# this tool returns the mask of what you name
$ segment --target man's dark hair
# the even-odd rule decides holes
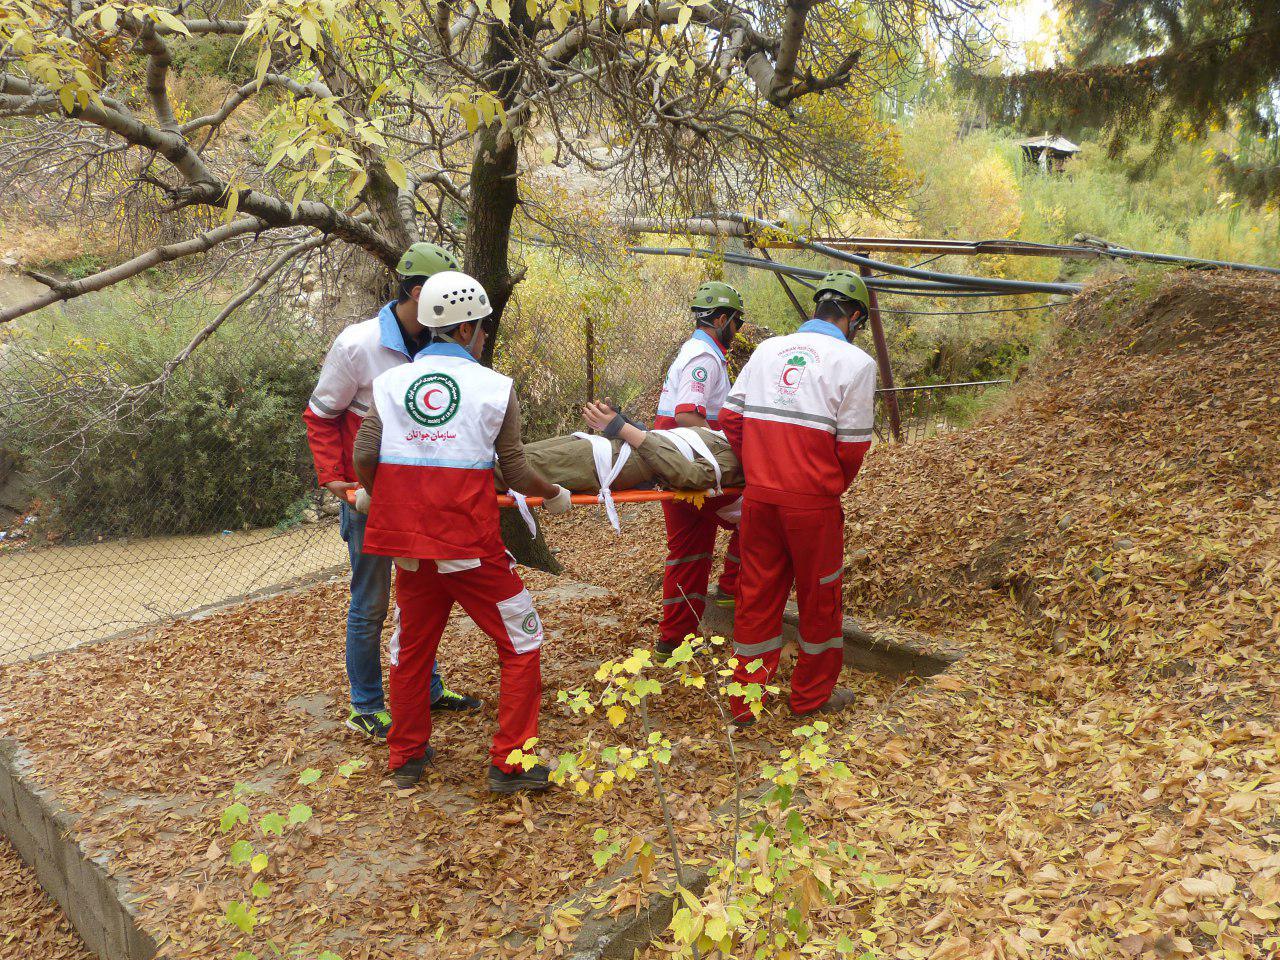
[[[816,307],[815,315],[817,319],[833,322],[846,316],[852,316],[855,308],[866,312],[862,305],[856,301],[840,297],[828,297],[819,302]]]
[[[695,312],[694,316],[697,325],[721,326],[728,318],[739,316],[739,311],[729,307],[721,307],[710,311]]]
[[[404,303],[411,299],[411,294],[413,289],[424,284],[428,278],[424,276],[419,275],[415,276],[403,277],[400,282],[397,299],[399,303]]]

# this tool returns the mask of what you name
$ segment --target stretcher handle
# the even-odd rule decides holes
[[[675,492],[654,490],[626,490],[613,493],[614,503],[641,503],[671,501],[675,499]],[[571,503],[578,505],[593,505],[599,502],[596,494],[571,494]],[[497,495],[498,507],[510,507],[515,505],[515,499],[507,495]],[[720,495],[735,496],[742,494],[742,488],[725,488]],[[356,496],[356,489],[348,489],[344,494],[348,503],[354,505]],[[527,499],[528,506],[541,506],[544,502],[542,497],[531,497]]]
[[[648,490],[626,490],[614,492],[612,496],[615,503],[643,503],[669,501],[675,500],[676,491]],[[594,494],[571,494],[571,503],[578,505],[594,505],[599,503],[598,495]],[[515,506],[515,499],[506,495],[498,495],[497,500],[500,507]],[[735,496],[742,494],[742,488],[725,488],[720,495]],[[531,497],[526,500],[529,506],[541,506],[544,502],[542,497]]]

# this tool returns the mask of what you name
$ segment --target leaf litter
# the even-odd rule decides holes
[[[1280,400],[1278,396],[1280,290],[1273,282],[1227,275],[1170,273],[1152,296],[1125,279],[1096,286],[1069,308],[1061,341],[1005,404],[973,428],[901,447],[877,447],[847,500],[846,610],[874,628],[939,638],[967,654],[946,676],[908,685],[846,673],[860,703],[833,725],[853,778],[810,793],[813,834],[858,844],[875,878],[854,898],[819,908],[813,922],[845,932],[870,956],[913,958],[1025,957],[1270,958],[1280,952],[1280,781],[1276,644],[1280,636]],[[485,698],[484,717],[441,717],[433,743],[441,753],[423,789],[395,794],[383,779],[385,753],[348,739],[341,726],[344,588],[336,583],[0,672],[3,730],[34,754],[43,779],[80,818],[76,830],[136,890],[143,921],[171,958],[231,954],[232,932],[216,921],[223,903],[245,893],[221,846],[252,838],[261,815],[306,803],[315,815],[270,844],[270,932],[279,942],[320,944],[352,958],[565,955],[578,922],[575,908],[546,911],[595,879],[593,831],[660,838],[659,815],[643,780],[591,801],[561,793],[513,802],[485,797],[482,781],[497,689],[490,642],[454,619],[440,653],[450,684]],[[548,691],[583,684],[601,660],[655,639],[664,542],[657,510],[627,509],[622,537],[604,533],[592,510],[547,525],[570,574],[608,590],[580,594],[538,573],[529,577],[548,628],[543,680]],[[695,862],[724,841],[712,813],[733,791],[713,711],[680,690],[656,703],[656,722],[676,739],[672,813]],[[777,709],[743,736],[748,766],[788,740],[793,721]],[[540,746],[557,751],[587,735],[590,723],[546,703]],[[249,784],[254,818],[221,834],[217,823],[235,783]],[[644,902],[656,879],[614,883],[607,896],[616,911]]]
[[[0,957],[9,960],[92,960],[93,956],[83,944],[57,903],[51,899],[41,887],[33,871],[23,862],[7,839],[0,837]]]

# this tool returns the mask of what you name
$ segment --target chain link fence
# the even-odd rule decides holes
[[[347,556],[337,531],[338,503],[317,487],[301,417],[326,349],[342,326],[370,315],[377,303],[347,301],[332,279],[352,274],[319,255],[300,261],[278,277],[276,297],[256,312],[235,315],[181,367],[166,366],[225,302],[214,277],[207,278],[208,294],[197,284],[106,294],[43,311],[0,330],[0,663],[54,651],[294,582],[343,571]],[[699,273],[645,268],[619,281],[606,269],[545,269],[520,284],[499,331],[496,367],[515,379],[528,440],[579,430],[580,405],[589,398],[611,399],[645,420],[654,416],[661,378],[689,328],[687,305]],[[936,409],[913,416],[918,404],[909,390],[900,396],[908,437],[935,431],[945,418]]]
[[[279,278],[276,297],[263,309],[231,318],[184,364],[168,372],[165,366],[226,302],[213,277],[208,298],[191,284],[107,293],[43,311],[0,329],[0,663],[62,649],[278,586],[344,570],[346,553],[337,531],[338,503],[317,487],[301,417],[325,352],[342,326],[371,315],[376,302],[349,303],[323,282],[326,274],[341,273],[330,259],[303,260]],[[506,313],[499,338],[497,367],[515,379],[530,440],[578,429],[582,401],[599,396],[631,404],[657,381],[686,331],[687,303],[695,278],[631,284],[523,283]]]

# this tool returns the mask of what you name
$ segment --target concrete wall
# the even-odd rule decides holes
[[[136,917],[126,904],[126,890],[77,843],[71,831],[73,819],[50,794],[31,783],[26,762],[20,749],[10,740],[0,739],[0,829],[7,835],[25,862],[33,869],[42,887],[60,904],[87,947],[104,960],[152,960],[158,950],[154,940],[140,929]]]

